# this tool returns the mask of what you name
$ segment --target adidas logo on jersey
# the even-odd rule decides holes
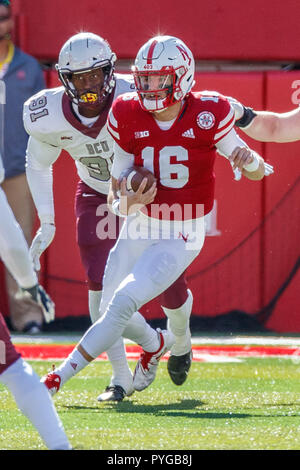
[[[194,133],[193,128],[191,128],[189,129],[182,134],[183,137],[194,138],[195,138],[195,137]]]

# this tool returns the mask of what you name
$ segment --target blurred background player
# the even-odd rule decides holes
[[[79,177],[75,201],[75,209],[77,221],[77,241],[88,284],[89,313],[93,323],[100,317],[99,309],[102,292],[102,280],[108,253],[115,243],[119,223],[118,218],[107,209],[107,197],[111,175],[111,168],[113,160],[113,140],[107,130],[106,123],[108,113],[114,99],[121,94],[135,90],[132,76],[113,72],[116,58],[106,40],[92,33],[84,32],[71,37],[62,47],[56,67],[63,87],[45,90],[30,98],[24,105],[24,125],[30,136],[27,149],[27,177],[41,225],[33,241],[30,249],[36,270],[40,269],[40,256],[53,240],[55,233],[55,215],[52,184],[52,166],[59,156],[62,150],[66,150],[75,161]],[[191,362],[191,340],[188,323],[192,308],[192,296],[182,275],[171,288],[166,291],[161,299],[162,305],[168,316],[173,316],[170,327],[177,339],[172,352],[178,360],[177,367],[181,370],[175,379],[179,385],[185,381]],[[116,345],[107,352],[113,369],[111,382],[105,393],[98,397],[99,401],[120,400],[133,392],[132,375],[127,362],[123,341],[119,339]],[[110,238],[101,238],[97,232],[97,225],[108,214],[117,230]],[[144,318],[136,313],[134,338],[144,342]],[[98,214],[98,207],[103,207],[102,218]]]
[[[150,39],[138,52],[133,70],[137,92],[120,96],[114,102],[108,116],[108,129],[115,141],[111,187],[108,198],[108,203],[114,213],[125,218],[117,243],[110,252],[105,271],[100,309],[103,314],[99,320],[92,325],[70,355],[58,369],[43,379],[49,390],[56,390],[102,352],[106,351],[124,332],[133,314],[143,305],[163,292],[180,276],[200,253],[205,238],[204,216],[212,210],[214,195],[214,177],[213,168],[217,150],[231,161],[234,169],[239,169],[249,180],[259,180],[264,177],[265,169],[263,159],[247,147],[234,130],[234,111],[226,98],[216,93],[190,93],[194,83],[194,59],[192,53],[182,41],[174,37],[163,36]],[[142,390],[151,384],[155,377],[164,342],[168,349],[173,339],[165,334],[153,339],[152,349],[144,349],[135,369],[133,385],[136,390]],[[136,193],[126,190],[126,179],[121,179],[122,172],[133,165],[144,166],[154,173],[157,181],[144,193],[147,181],[144,179]]]
[[[33,424],[49,449],[54,450],[66,450],[71,448],[50,396],[37,375],[29,364],[22,359],[12,343],[4,318],[0,312],[0,382],[7,386],[13,395],[17,405],[22,412]],[[31,299],[40,305],[47,322],[54,319],[54,306],[51,300],[43,289],[38,283],[37,277],[32,264],[27,244],[20,227],[16,221],[4,193],[0,187],[0,256],[20,287],[19,297]],[[0,155],[0,184],[4,176],[4,169]]]
[[[280,143],[289,142],[300,140],[300,108],[297,108],[285,113],[278,113],[267,111],[258,111],[244,105],[233,98],[229,97],[229,99],[235,111],[236,126],[240,128],[249,136],[256,140],[264,142],[276,142]]]
[[[25,171],[25,154],[28,138],[23,126],[22,113],[23,103],[33,94],[45,87],[43,73],[36,59],[26,54],[12,43],[11,34],[14,27],[10,3],[8,0],[0,0],[0,78],[4,81],[6,88],[6,105],[4,111],[4,145],[1,149],[5,171],[5,179],[2,184],[3,189],[14,214],[24,233],[27,243],[31,244],[35,215],[34,206],[27,182]],[[36,334],[41,328],[43,317],[40,306],[31,298],[16,298],[18,287],[14,279],[8,271],[6,271],[6,284],[10,314],[10,321],[13,328],[18,331],[23,331]]]

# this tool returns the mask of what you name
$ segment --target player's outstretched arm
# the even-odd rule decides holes
[[[289,142],[300,140],[300,107],[285,113],[278,113],[266,111],[257,111],[245,106],[233,98],[227,97],[235,111],[235,116],[236,120],[235,125],[243,130],[247,135],[256,140],[266,142],[276,142],[280,143]]]
[[[60,154],[60,149],[51,146],[36,139],[31,136],[29,139],[26,154],[26,175],[29,186],[40,221],[41,225],[36,234],[32,242],[30,249],[30,253],[36,270],[40,271],[40,257],[53,240],[55,234],[54,213],[53,190],[53,183],[52,166]]]

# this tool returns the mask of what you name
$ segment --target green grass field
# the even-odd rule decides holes
[[[101,404],[96,400],[97,394],[103,390],[107,384],[111,369],[107,362],[94,362],[67,383],[63,389],[53,398],[71,443],[75,449],[187,450],[300,450],[300,360],[284,358],[247,358],[239,362],[212,363],[208,362],[194,362],[188,379],[182,387],[176,387],[169,379],[165,362],[161,362],[156,380],[149,388],[142,392],[137,392],[131,397],[118,404]],[[0,384],[1,419],[0,424],[0,450],[35,449],[46,449],[35,429],[16,407],[12,397],[5,387]],[[30,362],[40,376],[51,370],[51,362]],[[131,361],[132,369],[135,363]]]

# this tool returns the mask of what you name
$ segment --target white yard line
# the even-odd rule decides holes
[[[259,335],[255,336],[239,335],[226,335],[222,336],[214,335],[206,335],[204,336],[193,336],[192,341],[194,345],[212,344],[227,345],[271,345],[300,346],[300,337],[270,336]],[[82,335],[78,334],[56,334],[28,335],[18,335],[12,334],[12,342],[16,344],[20,343],[27,344],[35,344],[39,343],[42,344],[65,343],[76,343],[81,339]],[[134,344],[129,340],[125,340],[125,344]]]

